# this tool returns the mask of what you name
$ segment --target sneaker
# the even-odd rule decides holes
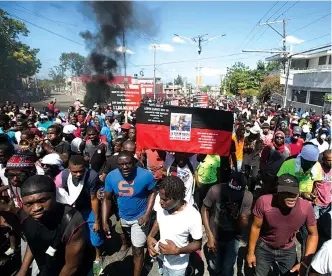
[[[9,256],[13,255],[15,251],[13,250],[15,249],[9,248],[5,253],[5,255]]]
[[[102,271],[102,269],[101,262],[99,261],[94,261],[93,266],[93,275],[95,276],[99,276]]]

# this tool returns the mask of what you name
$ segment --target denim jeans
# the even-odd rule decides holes
[[[210,251],[207,256],[206,256],[209,268],[210,274],[212,276],[233,276],[234,272],[234,264],[235,264],[239,248],[239,240],[233,239],[229,241],[217,241],[217,254],[214,254]]]
[[[266,276],[269,272],[272,264],[276,262],[279,266],[280,274],[283,275],[289,272],[291,268],[295,265],[297,255],[296,254],[296,245],[294,244],[291,248],[287,249],[275,249],[271,248],[265,244],[262,240],[258,240],[255,251],[256,261],[256,266],[254,276]]]
[[[327,206],[320,206],[314,205],[314,210],[315,218],[316,220],[325,213],[330,211],[331,209],[331,204]]]
[[[305,253],[306,243],[308,236],[308,231],[306,225],[307,224],[304,224],[300,227],[299,232],[301,239],[301,256],[303,257]]]

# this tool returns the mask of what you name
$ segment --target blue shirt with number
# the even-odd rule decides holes
[[[117,197],[120,218],[129,221],[138,220],[145,212],[147,207],[148,199],[150,192],[155,186],[155,181],[152,173],[145,169],[139,167],[135,167],[133,172],[131,176],[127,178],[124,178],[118,168],[108,174],[105,181],[105,192],[114,192]]]

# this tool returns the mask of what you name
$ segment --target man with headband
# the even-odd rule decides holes
[[[41,175],[31,176],[21,187],[21,196],[23,204],[23,209],[19,210],[8,205],[0,204],[0,212],[5,211],[15,213],[20,221],[22,228],[21,230],[25,237],[29,245],[27,248],[20,270],[16,275],[26,275],[34,258],[37,262],[40,272],[39,276],[66,275],[87,275],[89,267],[92,263],[83,260],[87,255],[85,249],[85,233],[84,222],[81,214],[71,207],[56,202],[56,187],[51,178]]]

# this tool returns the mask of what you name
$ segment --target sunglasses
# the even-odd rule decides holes
[[[276,136],[275,139],[278,139],[283,140],[285,138],[281,136]]]
[[[18,174],[10,173],[6,173],[3,175],[9,179],[13,179],[12,178],[16,177],[21,180],[26,178],[28,175],[27,173],[22,171],[23,172],[16,173]]]

